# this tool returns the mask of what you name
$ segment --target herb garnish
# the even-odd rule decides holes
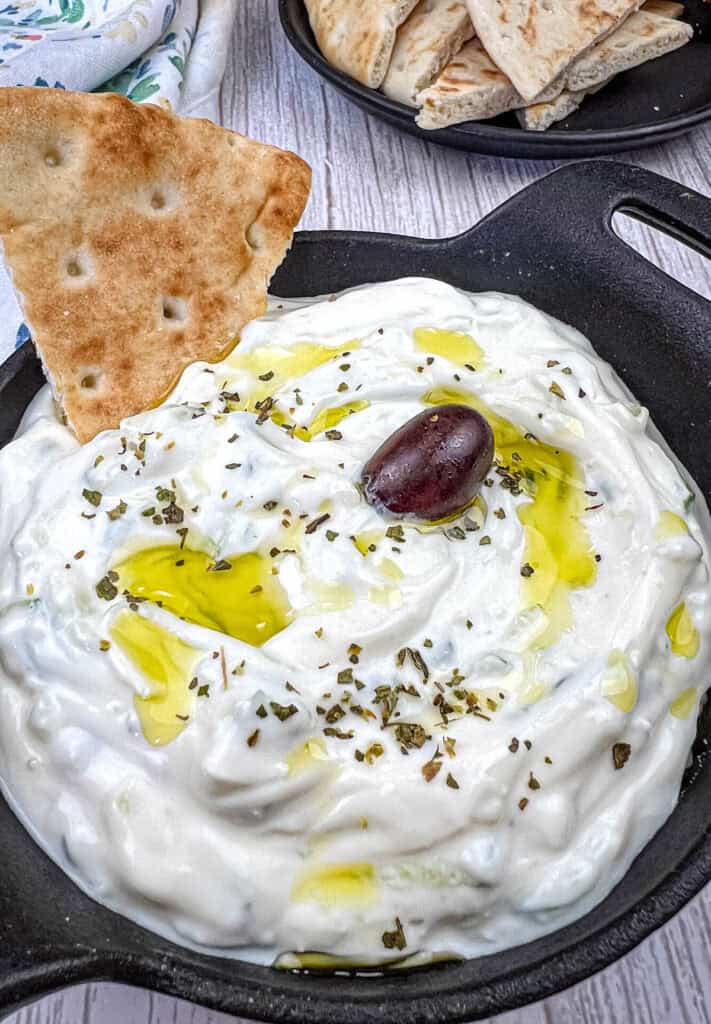
[[[411,749],[415,748],[420,749],[426,741],[427,737],[426,731],[422,725],[415,723],[398,723],[395,727],[395,736],[397,741],[407,749]]]
[[[207,571],[217,572],[230,570],[232,566],[230,562],[224,559],[220,559],[208,567]]]
[[[283,705],[274,701],[270,701],[270,706],[273,714],[282,722],[286,721],[295,714],[298,713],[298,708],[295,704]]]
[[[398,916],[395,919],[395,929],[391,931],[385,931],[382,935],[383,946],[387,949],[394,949],[403,950],[407,944],[405,935],[402,924]]]
[[[324,735],[344,740],[349,740],[354,738],[354,734],[353,730],[344,731],[335,727],[330,726],[324,728],[323,731]]]
[[[613,763],[616,770],[622,769],[631,755],[631,746],[627,743],[618,742],[613,745],[612,750]]]
[[[376,759],[380,757],[384,754],[384,748],[382,744],[378,742],[373,742],[365,752],[364,757],[365,760],[368,765],[373,765]]]
[[[113,600],[118,594],[118,589],[114,584],[119,575],[113,572],[104,576],[96,585],[96,592],[98,597],[108,601]]]
[[[183,522],[184,518],[184,511],[172,500],[170,504],[161,510],[166,524],[179,524]]]
[[[441,761],[442,755],[437,747],[433,756],[432,759],[424,764],[421,769],[422,774],[426,782],[431,782],[438,774],[442,766],[442,762]]]
[[[109,519],[113,521],[119,519],[127,510],[128,506],[124,500],[120,500],[118,505],[114,508],[106,513]]]
[[[102,498],[102,493],[96,490],[83,489],[82,495],[89,503],[95,507],[97,507],[101,504]]]
[[[321,525],[330,519],[330,513],[325,513],[308,523],[305,529],[305,535],[312,535]]]
[[[257,425],[262,425],[269,417],[269,416],[276,404],[275,400],[271,397],[267,397],[254,405],[259,411],[256,421]]]

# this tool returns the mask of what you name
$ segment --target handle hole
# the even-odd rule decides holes
[[[612,219],[612,228],[616,235],[636,252],[670,277],[702,297],[711,300],[711,250],[705,254],[696,247],[697,243],[692,239],[684,240],[675,233],[671,225],[667,228],[660,222],[659,226],[652,223],[652,215],[638,207],[625,207],[614,212]]]

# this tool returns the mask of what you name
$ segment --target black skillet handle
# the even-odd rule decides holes
[[[708,302],[657,268],[618,237],[611,224],[615,212],[623,212],[649,224],[711,259],[711,200],[686,186],[636,166],[609,161],[588,161],[565,166],[516,195],[505,205],[470,231],[452,241],[453,252],[470,250],[473,240],[479,246],[492,244],[492,260],[501,264],[502,246],[514,246],[513,252],[522,266],[542,270],[537,254],[550,266],[551,273],[575,272],[575,263],[583,260],[599,269],[599,284],[602,289],[634,266],[635,278],[643,279],[653,293],[676,291],[680,301],[695,300],[708,306]],[[558,240],[559,261],[551,247],[552,240]]]

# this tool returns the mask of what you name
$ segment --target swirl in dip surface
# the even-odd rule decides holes
[[[11,803],[40,843],[84,889],[108,906],[178,941],[266,963],[285,951],[320,951],[369,961],[423,951],[478,955],[521,943],[579,917],[607,894],[675,805],[708,675],[711,625],[707,509],[655,435],[647,416],[582,336],[511,296],[463,294],[439,282],[411,279],[354,290],[334,299],[275,311],[247,328],[235,352],[220,365],[193,364],[166,402],[81,447],[56,417],[47,393],[36,401],[17,437],[0,454],[0,774]],[[423,525],[382,517],[364,501],[356,485],[362,466],[387,436],[430,403],[470,402],[487,416],[495,434],[496,460],[477,501],[455,521]]]

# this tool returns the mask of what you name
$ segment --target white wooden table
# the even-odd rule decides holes
[[[276,0],[242,0],[220,101],[221,122],[254,137],[295,150],[313,165],[315,185],[303,226],[310,228],[346,228],[378,230],[439,237],[463,231],[522,187],[554,168],[555,164],[480,158],[426,144],[366,117],[322,82],[290,51],[278,25]],[[703,1024],[711,1021],[711,887],[694,900],[679,916],[615,966],[566,992],[530,1008],[500,1016],[496,1024]],[[227,1024],[235,1019],[165,997],[121,986],[92,984],[49,997],[13,1015],[6,1024]],[[674,178],[711,197],[711,130],[709,126],[671,144],[620,157]],[[677,278],[711,299],[711,262],[626,219],[620,224],[623,236]]]

